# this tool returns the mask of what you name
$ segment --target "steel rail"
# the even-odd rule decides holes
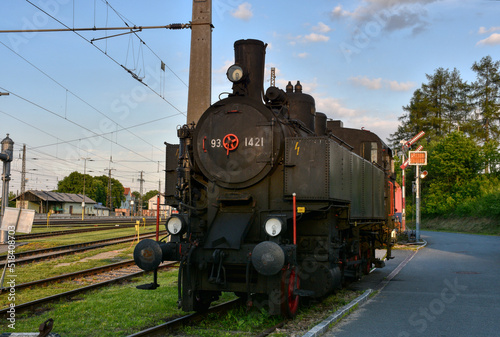
[[[38,238],[57,236],[64,235],[97,231],[111,230],[117,228],[117,227],[111,225],[108,225],[95,228],[76,229],[68,230],[64,230],[48,232],[35,233],[16,235],[16,241],[24,240],[28,240]],[[126,228],[134,226],[133,224],[121,224],[119,228]]]
[[[178,318],[156,326],[143,330],[126,337],[156,336],[165,336],[165,334],[170,332],[175,329],[179,328],[181,326],[194,321],[199,321],[206,317],[208,314],[215,313],[222,313],[241,305],[244,303],[242,299],[240,298],[234,300],[223,303],[209,308],[206,312],[200,313],[195,313],[184,316]]]
[[[20,304],[15,305],[16,314],[25,311],[25,310],[37,307],[43,304],[46,304],[60,299],[74,296],[85,292],[91,290],[99,288],[107,285],[125,280],[151,272],[147,271],[138,271],[138,272],[108,280],[93,284],[80,288],[58,294],[50,296],[40,299]],[[179,262],[171,262],[159,266],[157,270],[164,269],[168,269],[176,267],[175,264]],[[4,309],[0,310],[0,317],[6,317],[8,313],[9,307]]]
[[[128,260],[115,263],[83,270],[71,273],[64,274],[44,279],[18,284],[15,285],[16,292],[21,289],[28,288],[36,286],[40,286],[51,283],[56,283],[67,280],[71,280],[80,277],[94,275],[113,270],[124,268],[131,266],[135,266],[135,261],[130,259]],[[0,288],[0,294],[5,290],[9,288]]]
[[[135,238],[135,235],[113,238],[75,244],[42,249],[23,252],[14,254],[14,259],[11,260],[17,265],[58,257],[88,250],[92,250],[116,244],[129,242]],[[142,237],[145,238],[154,237],[157,233],[151,233],[147,234],[143,234]],[[0,258],[0,263],[6,262],[7,255],[2,255]],[[166,234],[166,230],[159,233],[162,234]]]
[[[64,224],[73,224],[77,226],[85,224],[120,224],[124,223],[135,224],[138,220],[142,222],[144,218],[148,222],[156,222],[156,219],[152,217],[132,217],[134,218],[126,217],[115,217],[113,218],[92,218],[83,220],[74,218],[49,218],[50,226],[56,226]],[[45,218],[43,219],[35,219],[33,223],[33,227],[42,226],[47,226],[47,219]]]

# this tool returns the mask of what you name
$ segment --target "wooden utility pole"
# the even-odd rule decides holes
[[[193,6],[191,28],[191,40],[190,63],[187,114],[187,124],[193,123],[197,123],[202,114],[211,104],[211,63],[212,55],[211,51],[212,39],[211,33],[212,29],[212,0],[193,0]]]

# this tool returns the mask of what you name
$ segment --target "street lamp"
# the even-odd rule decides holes
[[[3,183],[2,190],[2,196],[1,215],[3,219],[5,209],[8,204],[9,198],[8,199],[9,191],[10,171],[10,164],[13,159],[13,147],[14,143],[12,139],[10,138],[8,133],[6,137],[1,142],[1,147],[0,160],[3,161],[3,172],[2,179]],[[7,231],[0,231],[0,243],[2,244],[7,243],[8,233]]]

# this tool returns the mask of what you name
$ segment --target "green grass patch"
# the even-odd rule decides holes
[[[183,336],[218,337],[227,337],[231,336],[246,337],[254,336],[279,323],[283,320],[280,316],[270,316],[265,308],[259,308],[256,306],[249,310],[245,307],[241,307],[234,309],[224,314],[212,314],[200,323],[195,326],[189,326],[185,327],[180,330]],[[303,302],[299,308],[298,314],[296,318],[286,323],[284,327],[280,328],[274,333],[270,335],[275,337],[286,336],[299,333],[304,333],[343,306],[349,303],[363,293],[344,289],[320,301]]]
[[[86,252],[79,253],[52,260],[29,264],[16,266],[16,283],[20,284],[70,273],[118,262],[132,258],[133,248],[129,243],[124,243]],[[89,282],[71,281],[66,282],[54,283],[47,286],[43,286],[24,289],[16,293],[16,303],[19,304],[28,302],[45,297],[82,287],[90,283]],[[0,308],[5,308],[10,304],[5,293],[0,294]],[[109,258],[94,259],[93,257],[98,254],[108,253],[112,253]]]
[[[155,290],[151,291],[135,289],[136,285],[152,282],[152,275],[146,275],[135,280],[118,286],[111,286],[79,296],[72,301],[53,304],[42,310],[36,312],[20,314],[16,318],[15,332],[37,332],[39,324],[50,318],[54,319],[54,326],[53,331],[63,336],[80,337],[90,337],[94,336],[105,337],[111,337],[126,336],[142,329],[163,323],[167,317],[176,317],[183,314],[177,307],[177,271],[158,272],[158,282],[161,286]]]
[[[446,218],[440,217],[434,218],[424,218],[421,222],[421,230],[441,231],[450,232],[488,235],[500,235],[500,219],[496,218],[466,217],[448,217]],[[415,223],[410,221],[408,223],[411,229],[415,229]]]
[[[255,334],[275,325],[281,321],[281,318],[276,316],[270,316],[266,309],[254,309],[247,311],[246,307],[239,307],[222,314],[215,313],[210,315],[200,323],[195,326],[188,326],[180,329],[183,335],[191,336],[210,337],[251,336],[255,336]]]

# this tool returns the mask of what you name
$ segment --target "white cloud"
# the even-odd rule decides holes
[[[352,15],[350,12],[343,10],[341,5],[337,5],[330,13],[333,18],[339,18],[346,17]]]
[[[415,83],[408,81],[410,82],[400,82],[394,81],[396,80],[390,81],[388,79],[387,84],[388,84],[390,89],[394,91],[408,91],[415,87]]]
[[[408,91],[412,89],[416,84],[412,82],[399,82],[394,80],[390,80],[379,78],[375,78],[371,79],[366,76],[358,76],[349,78],[349,81],[355,85],[362,86],[372,90],[389,89],[393,91]]]
[[[305,36],[304,35],[304,40],[308,42],[327,42],[329,39],[329,37],[325,35],[313,33],[310,34]]]
[[[308,54],[310,53],[305,52],[297,54],[297,57],[302,58],[306,58],[310,55]]]
[[[246,2],[244,2],[238,6],[238,8],[232,11],[231,14],[234,17],[245,21],[249,21],[253,16],[252,7],[250,3]]]
[[[500,27],[492,27],[488,28],[484,27],[480,27],[478,33],[479,34],[487,34],[492,33],[496,31],[500,31]]]
[[[220,73],[225,74],[230,66],[235,63],[233,62],[235,61],[227,60],[226,60],[222,66],[218,68],[213,70],[213,73],[220,74]]]
[[[494,33],[487,38],[479,41],[476,45],[500,45],[500,34],[496,33]]]
[[[356,110],[348,108],[342,105],[341,100],[331,97],[317,97],[316,95],[315,99],[316,107],[316,111],[325,113],[328,117],[336,119],[344,118],[356,115]]]
[[[331,31],[332,29],[327,25],[322,22],[318,22],[318,24],[316,26],[312,27],[312,30],[319,33],[327,33]]]
[[[363,128],[376,134],[384,141],[392,133],[396,130],[399,124],[397,117],[391,118],[382,118],[374,116],[370,113],[366,112],[357,114],[355,118],[350,118],[344,122],[344,126],[359,129]]]
[[[363,86],[369,89],[374,90],[378,90],[382,88],[382,80],[381,78],[371,79],[365,76],[363,77],[359,76],[357,77],[352,77],[348,79],[353,83],[353,84]]]
[[[342,6],[338,5],[330,12],[330,17],[334,20],[346,18],[350,18],[358,22],[358,29],[363,29],[365,25],[370,26],[375,26],[379,29],[390,32],[409,28],[415,33],[425,30],[429,24],[425,19],[428,13],[425,6],[431,3],[443,1],[445,0],[408,0],[404,1],[394,0],[363,0],[361,4],[352,11],[344,10]]]

